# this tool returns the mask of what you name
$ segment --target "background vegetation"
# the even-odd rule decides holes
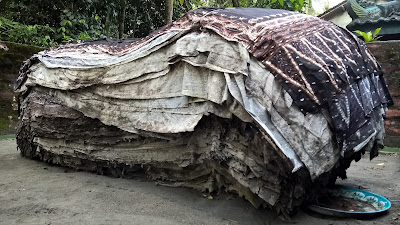
[[[142,37],[147,35],[151,32],[165,25],[168,20],[166,17],[166,4],[171,1],[173,6],[173,19],[177,19],[190,10],[201,7],[251,7],[278,8],[303,12],[310,4],[311,0],[205,0],[72,0],[68,1],[54,0],[0,0],[0,40],[35,45],[45,47],[61,44],[69,41],[95,39],[102,38],[123,38]]]

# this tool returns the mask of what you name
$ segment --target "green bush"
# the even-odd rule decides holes
[[[99,29],[101,29],[101,25],[98,21],[98,17],[97,16],[87,22],[83,19],[73,19],[72,22],[69,20],[63,20],[60,27],[57,29],[48,26],[38,25],[26,25],[12,21],[4,17],[0,17],[0,40],[39,46],[47,48],[56,45],[71,41],[96,39],[104,37]]]
[[[3,17],[0,17],[0,40],[13,42],[25,44],[35,45],[45,47],[50,47],[59,44],[53,39],[56,33],[54,29],[48,26],[34,25],[24,25],[7,19]]]

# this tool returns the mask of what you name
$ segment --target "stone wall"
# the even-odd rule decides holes
[[[387,120],[385,120],[386,135],[387,135],[384,142],[386,146],[395,147],[400,147],[400,79],[400,41],[376,41],[367,45],[376,58],[381,64],[383,70],[391,93],[394,101],[394,106],[390,107],[387,113]]]
[[[7,134],[15,134],[15,129],[18,119],[17,111],[16,110],[17,106],[14,100],[16,96],[13,91],[13,81],[17,78],[19,69],[22,62],[43,49],[38,47],[0,41],[0,135]]]

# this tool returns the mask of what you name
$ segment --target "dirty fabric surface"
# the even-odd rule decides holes
[[[92,69],[62,68],[49,68],[42,62],[33,66],[24,87],[36,85],[51,88],[48,93],[59,99],[62,104],[84,113],[85,116],[99,119],[103,124],[115,126],[125,131],[136,133],[140,130],[158,133],[176,133],[193,131],[195,127],[203,115],[213,114],[223,118],[231,118],[233,114],[246,122],[256,121],[262,127],[273,142],[293,163],[293,172],[305,165],[309,170],[312,177],[314,178],[332,168],[338,157],[338,152],[333,146],[334,140],[327,121],[321,114],[309,114],[305,116],[293,103],[292,99],[274,78],[272,74],[256,61],[241,44],[227,41],[213,33],[203,32],[201,33],[188,33],[173,43],[152,53],[146,57],[121,64]],[[89,80],[99,69],[102,76]]]
[[[292,172],[305,165],[313,179],[331,169],[341,153],[354,149],[359,150],[376,142],[381,143],[383,136],[382,116],[386,106],[392,104],[391,99],[377,63],[363,44],[352,34],[334,25],[311,16],[281,10],[249,9],[201,9],[189,12],[183,18],[143,39],[130,42],[125,45],[105,42],[77,43],[56,47],[33,56],[22,68],[20,77],[16,82],[16,89],[23,92],[33,85],[50,88],[49,93],[65,105],[83,113],[87,117],[99,119],[103,124],[117,127],[128,132],[136,133],[140,130],[157,133],[170,133],[191,132],[204,115],[213,114],[223,118],[230,118],[234,115],[245,122],[253,122],[262,128],[268,138],[292,163]]]

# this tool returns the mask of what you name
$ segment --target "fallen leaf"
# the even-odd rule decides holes
[[[385,163],[379,163],[375,165],[381,166],[385,165],[383,164]]]
[[[212,196],[207,194],[203,194],[203,198],[204,197],[208,199],[211,200],[214,198]]]

